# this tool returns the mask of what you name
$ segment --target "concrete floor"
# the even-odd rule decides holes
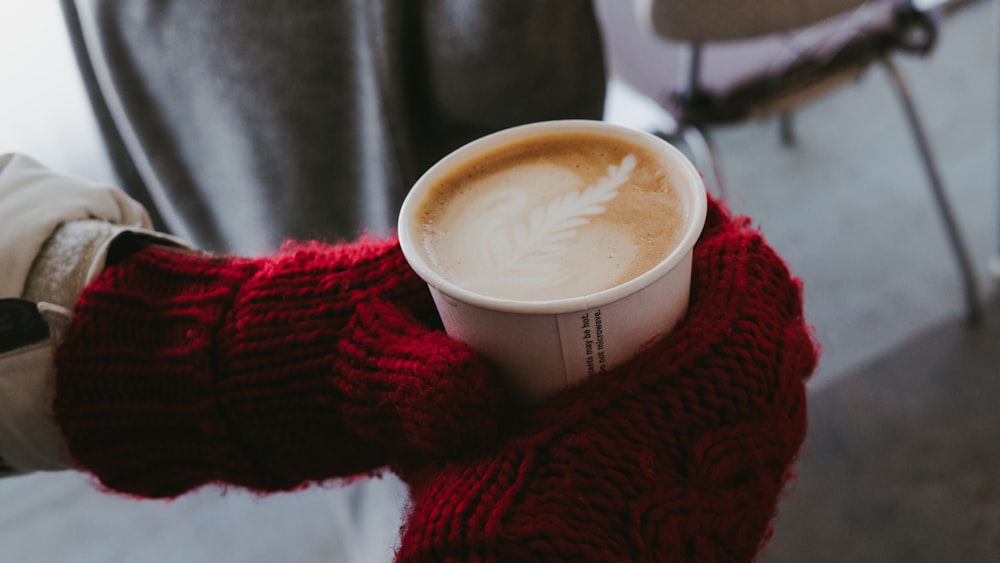
[[[842,377],[810,398],[809,432],[797,468],[798,476],[780,510],[773,539],[760,560],[765,563],[792,562],[1000,562],[1000,410],[995,407],[1000,387],[1000,299],[995,297],[990,304],[988,321],[979,330],[970,330],[960,321],[951,321],[926,329],[869,364]]]
[[[764,122],[717,131],[733,209],[750,215],[805,285],[807,314],[825,348],[821,366],[810,384],[810,432],[798,466],[799,476],[782,505],[764,562],[839,561],[998,561],[1000,555],[1000,415],[992,403],[1000,388],[1000,299],[985,266],[997,252],[998,54],[995,3],[979,0],[946,19],[940,44],[931,58],[898,61],[913,88],[974,258],[992,316],[979,331],[969,331],[961,325],[962,302],[958,282],[904,123],[884,76],[878,71],[798,114],[799,145],[791,150],[780,147],[775,123]],[[147,562],[384,561],[390,558],[402,493],[395,479],[260,498],[238,491],[204,490],[169,503],[132,500],[101,493],[82,474],[36,474],[0,481],[0,562]],[[0,0],[0,66],[5,69],[0,99],[0,152],[17,149],[34,155],[58,169],[100,179],[112,179],[62,35],[57,3]],[[616,119],[660,119],[626,98],[615,98],[611,110]]]

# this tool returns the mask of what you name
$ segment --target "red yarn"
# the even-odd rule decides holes
[[[56,416],[76,460],[112,488],[145,496],[173,496],[208,482],[232,483],[260,490],[280,490],[391,464],[411,485],[412,498],[397,557],[398,561],[746,561],[752,559],[768,536],[778,499],[805,433],[805,381],[817,362],[817,348],[803,319],[800,287],[760,235],[710,201],[708,224],[695,251],[691,303],[687,317],[670,336],[627,365],[572,388],[535,410],[501,418],[498,390],[472,352],[426,325],[434,319],[426,289],[403,262],[397,246],[370,241],[353,245],[289,247],[280,257],[256,260],[221,259],[150,248],[110,268],[83,292],[71,329],[57,356]]]
[[[593,379],[560,395],[533,413],[525,413],[491,453],[432,465],[400,467],[412,490],[412,500],[397,557],[398,561],[698,561],[750,561],[767,537],[783,484],[804,437],[806,422],[804,380],[816,366],[817,348],[803,319],[799,284],[791,278],[783,262],[745,220],[733,220],[713,201],[705,231],[695,251],[691,306],[686,319],[665,341],[624,367]]]
[[[55,413],[75,460],[113,490],[151,497],[174,496],[209,482],[230,483],[266,491],[293,489],[306,482],[369,471],[410,457],[437,456],[494,435],[500,402],[494,381],[471,350],[416,321],[411,314],[432,318],[433,305],[425,286],[406,265],[396,244],[366,240],[356,244],[288,246],[280,256],[255,260],[222,258],[150,247],[111,267],[85,289],[76,307],[74,321],[57,355],[58,374]]]

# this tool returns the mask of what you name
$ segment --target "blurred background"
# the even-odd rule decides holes
[[[979,0],[945,4],[938,43],[928,56],[895,58],[918,108],[967,244],[986,316],[979,327],[967,326],[961,286],[912,139],[885,72],[880,67],[794,113],[795,145],[782,145],[778,120],[767,119],[713,129],[731,209],[750,216],[804,284],[807,315],[825,352],[810,384],[810,433],[797,466],[798,478],[783,502],[763,561],[1000,561],[1000,408],[1000,309],[994,265],[1000,243],[998,21],[997,1]],[[391,558],[403,488],[392,478],[351,487],[331,486],[261,499],[237,490],[206,489],[169,503],[132,500],[100,492],[84,475],[58,472],[0,480],[0,561],[59,562],[385,561]],[[24,152],[57,170],[111,183],[116,181],[78,74],[57,1],[0,0],[0,152]],[[626,80],[612,59],[605,119],[653,131],[669,130],[675,122],[657,101],[656,81]],[[610,41],[618,41],[611,27],[622,24],[616,2],[596,2]],[[661,72],[654,60],[642,72]]]

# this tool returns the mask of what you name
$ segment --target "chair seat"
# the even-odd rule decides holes
[[[868,4],[814,26],[780,35],[770,35],[760,39],[716,43],[702,51],[702,73],[699,78],[700,90],[692,95],[675,89],[664,102],[673,106],[673,112],[680,121],[715,124],[765,117],[778,112],[790,110],[847,80],[853,79],[876,59],[898,44],[898,36],[894,18],[894,4],[889,1]]]
[[[606,33],[614,36],[609,53],[612,67],[629,83],[667,109],[680,123],[721,124],[762,117],[790,109],[845,80],[853,79],[872,62],[892,48],[899,47],[900,41],[894,1],[872,2],[813,26],[760,38],[710,43],[702,48],[698,92],[692,97],[684,90],[687,80],[684,60],[689,49],[688,43],[655,37],[647,30],[641,29],[632,14],[620,14],[606,5],[600,12]],[[650,66],[654,61],[657,69],[652,73]]]

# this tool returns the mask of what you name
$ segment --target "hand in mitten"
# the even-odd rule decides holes
[[[444,453],[495,436],[500,400],[498,388],[472,350],[430,327],[437,319],[427,288],[410,270],[395,243],[370,240],[335,246],[312,244],[289,247],[277,256],[258,259],[219,257],[160,247],[143,248],[106,270],[85,289],[75,307],[75,318],[57,355],[58,376],[54,412],[76,463],[97,476],[109,488],[143,496],[174,496],[209,482],[229,483],[266,491],[291,489],[308,482],[375,470],[381,466]]]
[[[695,249],[691,304],[685,320],[664,340],[620,369],[593,378],[514,420],[497,446],[489,451],[434,465],[402,465],[398,470],[411,487],[412,498],[397,557],[399,561],[744,561],[752,559],[767,535],[778,498],[805,433],[805,380],[817,362],[817,349],[802,315],[800,290],[777,255],[745,221],[732,219],[712,201],[705,230]]]

